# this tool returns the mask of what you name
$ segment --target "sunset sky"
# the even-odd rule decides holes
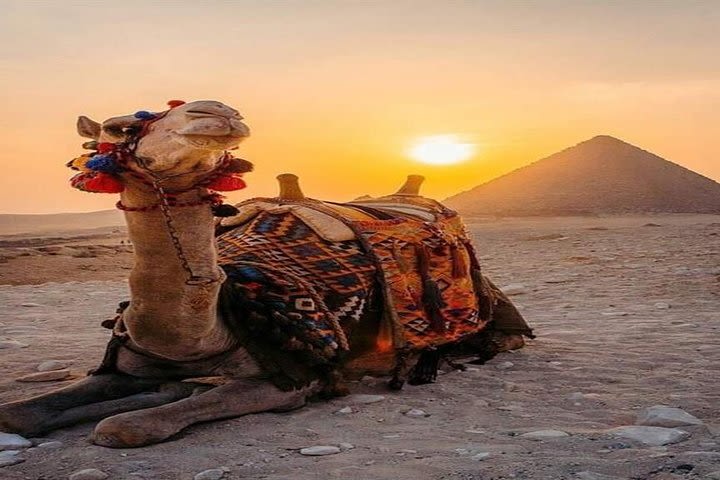
[[[114,195],[83,194],[69,187],[65,162],[82,152],[75,130],[75,117],[83,113],[97,120],[142,109],[161,110],[168,99],[217,99],[240,110],[253,133],[237,154],[254,162],[257,171],[247,176],[249,187],[230,199],[276,195],[275,175],[286,172],[299,174],[307,196],[345,201],[363,194],[378,195],[393,192],[410,172],[428,176],[424,193],[441,199],[601,133],[615,136],[719,181],[720,175],[720,1],[649,1],[601,2],[576,0],[521,2],[499,1],[416,1],[356,2],[334,1],[128,1],[118,2],[24,1],[0,0],[0,86],[3,92],[0,120],[0,162],[4,169],[0,182],[0,213],[40,213],[112,209]],[[451,165],[422,165],[407,157],[406,152],[418,137],[453,134],[478,147],[469,161]]]

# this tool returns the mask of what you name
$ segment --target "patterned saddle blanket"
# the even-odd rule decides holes
[[[466,229],[458,215],[435,201],[416,196],[394,195],[374,200],[358,201],[346,204],[331,204],[309,199],[294,201],[271,199],[254,199],[239,205],[240,214],[223,220],[218,226],[219,261],[235,288],[241,290],[244,297],[258,298],[269,293],[278,307],[267,315],[283,318],[282,325],[275,333],[281,350],[311,351],[315,363],[323,364],[351,347],[347,340],[379,288],[384,314],[376,343],[377,350],[420,350],[445,344],[481,330],[489,319],[489,295],[484,294],[478,264]]]

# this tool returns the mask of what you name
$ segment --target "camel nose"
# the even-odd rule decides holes
[[[240,120],[243,118],[238,111],[228,106],[216,101],[197,101],[186,104],[185,113],[190,117],[215,116],[219,116],[227,118]]]

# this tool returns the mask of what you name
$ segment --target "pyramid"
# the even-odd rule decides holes
[[[528,215],[578,215],[644,213],[699,213],[720,214],[720,183],[703,176],[642,149],[610,136],[598,136],[447,199],[445,204],[467,215],[523,216]]]

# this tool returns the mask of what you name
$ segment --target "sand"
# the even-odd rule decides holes
[[[75,471],[95,467],[115,479],[190,479],[205,469],[227,467],[226,479],[422,479],[445,480],[534,479],[625,479],[720,478],[709,475],[720,470],[720,344],[720,257],[720,217],[682,214],[678,216],[469,220],[485,270],[500,286],[513,284],[514,298],[539,336],[521,351],[501,355],[485,365],[441,375],[436,384],[388,392],[380,379],[368,379],[354,385],[354,392],[385,396],[374,404],[355,404],[348,397],[314,404],[292,413],[255,415],[193,427],[167,443],[139,449],[113,450],[91,445],[87,440],[92,424],[52,432],[43,439],[63,442],[55,448],[34,448],[23,452],[24,463],[0,468],[0,479],[65,479]],[[1,243],[0,284],[0,340],[17,344],[0,350],[0,401],[13,400],[52,389],[69,382],[19,383],[14,379],[33,372],[42,360],[63,360],[77,377],[98,363],[109,334],[98,323],[112,315],[116,303],[127,296],[126,274],[132,254],[120,251],[119,237],[56,241],[52,246],[73,247],[55,254],[14,255],[14,249],[44,247],[42,238],[20,248]],[[681,427],[691,438],[669,446],[651,447],[613,436],[608,429],[633,424],[640,409],[659,404],[679,407],[701,419],[704,425]],[[119,250],[93,257],[72,256],[71,250],[103,243]],[[302,456],[299,449],[318,445],[340,446],[340,453],[326,456]],[[540,430],[559,430],[569,435],[537,439],[522,434]],[[412,408],[425,413],[406,415]],[[337,413],[349,405],[351,413]]]

